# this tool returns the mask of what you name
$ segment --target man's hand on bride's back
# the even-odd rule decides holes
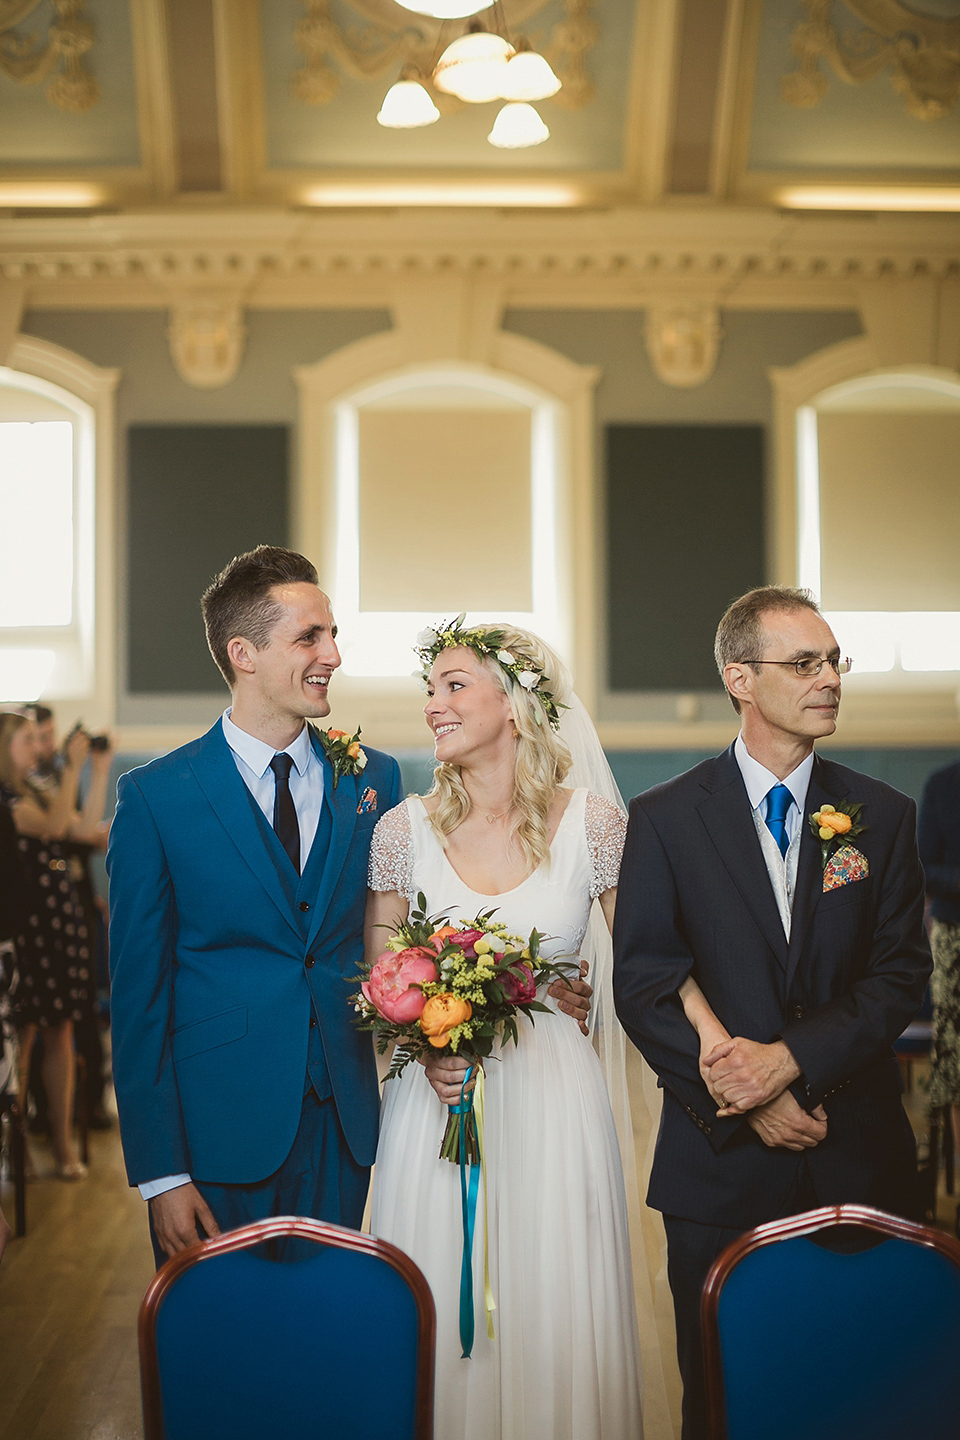
[[[426,1075],[440,1100],[447,1105],[457,1104],[460,1099],[464,1076],[470,1064],[465,1058],[450,1054],[441,1054],[423,1060]],[[467,1089],[472,1090],[476,1078],[472,1076]]]
[[[549,988],[548,994],[558,1002],[559,1009],[576,1020],[583,1034],[588,1034],[588,1020],[593,989],[585,979],[586,965],[582,962],[580,979],[573,980],[557,980]]]

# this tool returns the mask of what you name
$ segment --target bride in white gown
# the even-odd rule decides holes
[[[453,1056],[411,1066],[387,1084],[374,1184],[371,1229],[413,1256],[430,1283],[437,1309],[436,1436],[441,1440],[627,1440],[642,1434],[637,1333],[624,1188],[613,1116],[599,1059],[574,1020],[543,995],[556,1013],[519,1021],[519,1044],[496,1049],[485,1065],[487,1211],[495,1338],[486,1335],[482,1280],[475,1285],[476,1335],[471,1359],[461,1359],[458,1326],[462,1234],[459,1169],[438,1156],[449,1104],[457,1100],[465,1062]],[[429,671],[426,719],[436,738],[437,778],[429,796],[409,799],[378,822],[370,855],[369,955],[383,949],[383,925],[394,926],[423,891],[429,912],[467,919],[491,907],[512,932],[525,935],[535,928],[551,937],[543,950],[554,956],[579,954],[594,897],[611,924],[626,821],[618,807],[585,789],[563,788],[571,758],[553,728],[566,690],[560,663],[533,635],[499,625],[466,631],[448,628],[420,650]],[[474,1245],[474,1275],[483,1277],[482,1196]]]

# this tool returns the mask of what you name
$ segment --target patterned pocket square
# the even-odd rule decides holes
[[[839,847],[830,858],[823,872],[823,893],[860,880],[867,878],[869,869],[866,857],[852,845],[847,844]]]
[[[366,787],[361,796],[357,811],[358,814],[366,814],[377,810],[377,791],[370,787]]]

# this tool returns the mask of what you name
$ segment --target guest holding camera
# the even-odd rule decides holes
[[[79,776],[90,751],[90,738],[81,730],[74,731],[65,744],[60,787],[45,794],[30,779],[38,758],[36,723],[23,712],[0,715],[0,796],[11,809],[18,836],[27,918],[23,933],[16,937],[20,979],[16,1010],[20,1044],[20,1088],[23,1095],[38,1027],[44,1034],[43,1084],[47,1094],[56,1176],[65,1181],[83,1180],[86,1172],[74,1145],[71,1126],[75,1079],[73,1023],[82,1018],[90,984],[88,935],[82,909],[61,843],[75,839],[97,844],[105,832],[100,818],[104,812],[111,757],[110,747],[91,756],[91,781],[82,813],[77,809]]]

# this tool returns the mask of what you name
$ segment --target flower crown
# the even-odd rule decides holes
[[[558,700],[547,686],[546,677],[541,667],[533,660],[515,655],[506,645],[504,631],[497,629],[464,628],[465,611],[454,620],[442,622],[419,633],[414,649],[422,664],[422,681],[427,682],[431,667],[441,652],[449,648],[464,647],[470,649],[480,660],[491,659],[529,694],[536,695],[549,724],[555,731],[560,729],[560,712],[568,707]],[[534,708],[534,715],[538,724],[542,724],[540,709]]]

